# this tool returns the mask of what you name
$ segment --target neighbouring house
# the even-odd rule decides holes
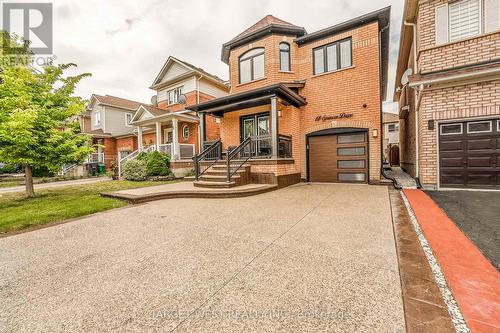
[[[384,154],[384,160],[391,165],[399,165],[399,115],[397,114],[387,112],[383,112],[383,127],[382,131]]]
[[[284,186],[301,181],[380,183],[382,161],[381,146],[382,100],[386,94],[389,38],[390,7],[382,9],[312,33],[307,33],[304,28],[268,15],[222,46],[222,61],[230,67],[230,95],[193,105],[185,108],[199,112],[203,128],[209,115],[220,120],[220,140],[206,149],[196,162],[196,186],[233,186],[246,182],[272,183]],[[209,160],[215,165],[206,167]],[[202,141],[211,141],[205,135]]]
[[[202,149],[199,132],[202,131],[206,141],[219,141],[219,120],[212,116],[204,118],[204,126],[200,128],[200,120],[197,113],[189,110],[190,106],[227,95],[229,89],[227,84],[220,78],[177,58],[170,56],[165,63],[150,88],[156,91],[156,95],[152,99],[152,105],[141,104],[135,110],[131,124],[136,128],[138,147],[138,151],[152,151],[156,150],[169,153],[171,157],[170,166],[175,175],[181,177],[193,169],[193,156]],[[120,169],[125,161],[135,158],[135,153],[129,156],[123,156],[119,161]]]
[[[89,156],[85,164],[104,164],[107,171],[112,163],[116,163],[118,158],[122,158],[127,155],[136,150],[138,145],[134,128],[131,124],[132,118],[140,104],[142,103],[122,98],[108,95],[101,95],[93,94],[90,99],[86,112],[80,116],[80,125],[82,132],[89,134],[92,138],[92,144],[98,146],[97,151]]]
[[[403,169],[418,179],[425,188],[473,188],[500,189],[500,0],[462,0],[452,1],[438,0],[428,1],[406,0],[404,10],[396,78],[395,101],[399,101],[400,125],[400,162]]]

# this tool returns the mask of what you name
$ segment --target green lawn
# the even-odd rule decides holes
[[[148,181],[142,182],[120,181],[107,181],[98,183],[73,186],[61,188],[45,189],[35,190],[37,197],[30,199],[25,198],[23,193],[18,193],[6,194],[0,197],[0,233],[11,231],[24,229],[30,227],[82,216],[118,207],[127,206],[127,202],[111,198],[105,198],[100,196],[100,192],[110,192],[123,189],[134,188],[164,184],[169,182]]]

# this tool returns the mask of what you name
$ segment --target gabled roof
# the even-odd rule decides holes
[[[185,61],[179,59],[173,56],[169,56],[150,88],[154,89],[160,85],[168,84],[168,82],[161,82],[163,78],[172,64],[176,63],[186,68],[188,74],[190,75],[194,74],[203,75],[204,77],[221,86],[226,87],[225,81],[215,75],[212,74],[199,67],[197,67]],[[171,81],[177,80],[177,77],[171,79]]]
[[[131,123],[141,120],[142,115],[145,113],[149,114],[151,116],[148,118],[153,118],[167,114],[172,112],[169,110],[162,109],[155,107],[151,105],[141,104],[137,109],[132,119]]]
[[[91,98],[91,102],[89,105],[89,107],[92,103],[92,99],[95,99],[100,104],[119,108],[134,111],[143,103],[109,95],[101,95],[93,94]]]
[[[271,15],[267,15],[256,23],[229,41],[223,44],[221,54],[221,58],[223,62],[228,63],[230,50],[241,45],[245,44],[269,34],[277,33],[299,37],[307,33],[305,29],[275,17]]]

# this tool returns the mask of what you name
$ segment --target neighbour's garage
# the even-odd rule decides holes
[[[485,120],[464,122],[444,123],[439,125],[439,173],[440,187],[459,188],[500,189],[500,119],[489,119]]]
[[[363,129],[350,129],[329,129],[312,133],[307,136],[307,148],[308,180],[314,182],[355,182],[366,183],[368,179],[368,151],[367,132]]]

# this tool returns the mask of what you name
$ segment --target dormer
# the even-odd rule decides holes
[[[252,89],[265,85],[283,82],[291,82],[298,79],[297,56],[297,46],[293,40],[306,34],[305,29],[270,15],[268,15],[222,46],[221,58],[230,68],[230,79],[231,93]]]
[[[184,110],[186,105],[193,105],[203,101],[224,96],[228,93],[228,87],[223,80],[207,72],[200,68],[172,56],[170,56],[163,66],[150,88],[156,91],[156,97],[157,107],[174,112]],[[186,102],[184,105],[179,103],[179,95],[186,95]]]

